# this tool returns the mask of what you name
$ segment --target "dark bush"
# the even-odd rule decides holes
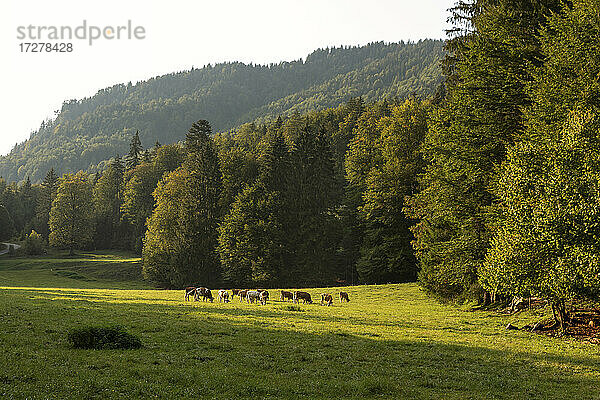
[[[127,332],[123,327],[117,326],[109,327],[87,327],[74,329],[68,333],[68,341],[74,348],[87,349],[136,349],[142,346],[141,340],[137,337]]]
[[[288,306],[284,306],[282,309],[286,311],[302,312],[304,311],[301,307],[294,305],[286,305]]]

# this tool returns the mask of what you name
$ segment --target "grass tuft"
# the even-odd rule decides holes
[[[95,349],[99,350],[106,349],[136,349],[142,347],[142,343],[139,338],[129,333],[122,326],[113,326],[109,327],[87,327],[74,329],[68,333],[68,340],[72,347],[80,349]]]
[[[306,311],[299,306],[295,305],[288,305],[281,308],[281,309],[285,311],[302,312]]]
[[[58,270],[53,273],[57,276],[72,279],[87,281],[94,281],[74,271],[66,270]]]

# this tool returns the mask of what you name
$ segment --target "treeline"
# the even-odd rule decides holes
[[[32,232],[42,237],[45,242],[57,247],[71,249],[129,249],[141,252],[141,238],[145,233],[138,228],[145,225],[145,216],[143,221],[138,220],[145,212],[149,215],[154,205],[152,192],[164,173],[177,168],[183,160],[183,150],[178,144],[161,146],[157,143],[153,148],[143,151],[137,132],[131,140],[131,149],[124,161],[118,156],[110,160],[104,172],[90,175],[80,171],[75,174],[65,174],[59,178],[52,168],[40,184],[32,184],[28,178],[23,184],[8,183],[0,177],[0,240],[16,239],[25,241]],[[137,187],[143,186],[143,191]]]
[[[54,118],[43,122],[39,129],[26,141],[16,146],[9,155],[0,158],[0,175],[8,181],[24,182],[28,177],[37,184],[52,167],[59,174],[81,170],[92,174],[107,168],[106,160],[126,152],[130,137],[138,130],[144,143],[160,142],[168,144],[183,140],[184,134],[200,116],[210,121],[216,131],[223,131],[237,127],[244,123],[258,120],[265,122],[278,116],[336,107],[352,98],[361,96],[366,101],[375,101],[385,98],[431,95],[441,81],[440,61],[443,56],[443,42],[439,40],[425,40],[414,43],[372,43],[365,46],[319,49],[307,56],[305,60],[266,65],[227,63],[212,65],[157,77],[135,84],[122,84],[101,90],[90,98],[65,102]]]
[[[414,280],[418,271],[411,247],[410,222],[402,214],[404,197],[414,191],[417,174],[424,168],[419,149],[427,130],[427,117],[431,104],[416,99],[386,101],[368,104],[358,97],[337,108],[279,119],[269,124],[247,124],[235,131],[213,135],[209,122],[202,120],[193,124],[184,143],[154,147],[144,150],[138,133],[131,138],[129,152],[123,159],[113,158],[102,173],[90,175],[84,173],[66,174],[59,180],[51,170],[42,184],[3,185],[3,193],[22,198],[28,190],[34,193],[28,207],[22,201],[4,202],[15,233],[19,232],[23,239],[33,228],[54,246],[72,250],[82,248],[125,248],[143,253],[145,276],[163,287],[178,287],[198,282],[207,285],[228,284],[234,286],[312,286],[345,282],[383,283]],[[17,207],[33,208],[37,214],[21,218]]]

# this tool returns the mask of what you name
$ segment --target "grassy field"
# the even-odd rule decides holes
[[[426,297],[415,284],[347,287],[352,302],[341,305],[336,299],[334,306],[300,305],[301,312],[288,309],[290,304],[272,300],[265,306],[242,304],[236,300],[228,304],[183,301],[183,291],[151,290],[136,278],[140,261],[125,254],[88,254],[72,258],[0,259],[0,397],[37,399],[90,398],[104,399],[171,398],[211,398],[230,399],[295,398],[318,399],[353,398],[418,399],[600,399],[600,363],[599,346],[503,329],[508,322],[520,326],[543,317],[544,311],[534,311],[508,316],[442,305]],[[121,324],[143,340],[144,348],[137,350],[73,350],[67,344],[66,333],[77,326]],[[314,296],[335,289],[309,289]]]
[[[68,256],[68,252],[54,252],[46,256],[32,257],[16,257],[0,256],[0,286],[11,287],[49,287],[72,288],[92,288],[149,289],[153,287],[142,281],[140,259],[128,253],[111,251],[107,252],[84,253],[73,256]]]

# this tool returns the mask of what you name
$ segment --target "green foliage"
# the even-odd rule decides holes
[[[457,35],[449,44],[449,52],[445,62],[447,76],[445,97],[441,109],[433,115],[429,133],[424,141],[423,154],[427,167],[420,179],[420,192],[410,198],[406,209],[410,217],[419,221],[413,229],[416,253],[421,269],[418,279],[427,290],[443,297],[478,296],[479,289],[477,277],[490,244],[490,219],[496,199],[491,189],[497,177],[497,165],[505,159],[507,148],[523,130],[523,108],[530,103],[524,86],[532,79],[532,67],[539,64],[540,50],[537,34],[550,12],[559,10],[560,1],[480,1],[460,2],[452,18],[457,25]]]
[[[54,200],[58,186],[59,180],[58,176],[55,173],[53,168],[46,175],[42,183],[41,183],[35,211],[36,211],[36,215],[34,225],[37,231],[42,235],[45,240],[47,240],[50,232],[49,227],[49,216],[53,200]]]
[[[403,215],[404,200],[405,196],[412,194],[416,184],[416,178],[423,168],[423,161],[419,152],[421,143],[427,131],[427,121],[428,105],[414,100],[407,100],[404,104],[367,110],[359,119],[354,138],[350,144],[346,161],[348,179],[355,193],[360,193],[361,198],[356,207],[363,235],[357,269],[362,282],[373,283],[412,281],[416,276],[417,267],[411,244],[413,238],[409,228],[412,222]]]
[[[534,294],[551,299],[559,311],[558,322],[564,323],[564,302],[576,296],[597,297],[600,292],[600,264],[598,260],[600,231],[598,227],[600,192],[600,124],[597,119],[600,109],[597,96],[600,86],[596,79],[600,70],[600,23],[597,3],[589,1],[578,1],[573,8],[551,18],[541,38],[545,64],[536,70],[534,81],[529,86],[533,103],[527,112],[527,129],[509,153],[507,161],[503,165],[496,190],[501,201],[496,223],[496,231],[480,280],[486,289],[510,295]]]
[[[281,222],[283,211],[279,192],[268,191],[263,185],[258,184],[248,187],[240,193],[219,228],[219,249],[224,280],[232,286],[245,287],[273,287],[282,280],[285,266],[285,237]]]
[[[0,214],[4,214],[0,218],[0,222],[4,222],[3,226],[0,226],[0,236],[5,235],[14,236],[23,239],[25,235],[33,229],[33,225],[35,214],[35,206],[39,192],[39,188],[31,184],[29,179],[20,184],[13,182],[8,184],[0,177],[0,206],[5,207],[6,213],[0,211]]]
[[[210,127],[206,121],[199,121],[191,127],[186,144],[187,158],[181,167],[170,173],[160,182],[154,193],[156,204],[155,210],[149,220],[143,250],[145,275],[154,281],[169,287],[183,287],[193,282],[200,282],[208,287],[221,281],[220,269],[216,252],[217,240],[217,227],[221,212],[219,204],[221,181],[217,152],[212,138]]]
[[[339,273],[339,261],[336,254],[341,228],[335,212],[342,191],[335,179],[333,154],[325,131],[321,127],[305,125],[293,145],[289,155],[289,169],[287,173],[285,189],[282,193],[285,212],[283,224],[287,241],[286,249],[291,256],[286,272],[286,280],[305,285],[316,285],[322,282],[333,282]]]
[[[141,141],[139,137],[139,131],[137,131],[132,137],[129,148],[129,152],[126,158],[126,169],[130,170],[136,167],[140,162],[143,155],[143,149]]]
[[[86,174],[80,172],[74,175],[70,174],[65,174],[61,180],[58,188],[56,197],[53,202],[49,220],[50,230],[50,245],[57,247],[68,248],[72,255],[74,248],[83,248],[91,242],[93,233],[93,224],[92,187]]]
[[[11,238],[14,232],[14,224],[10,215],[8,211],[4,205],[0,204],[0,240],[7,240]]]
[[[121,208],[121,217],[131,225],[131,236],[129,242],[130,248],[141,254],[142,246],[142,242],[146,229],[146,221],[150,216],[155,205],[154,199],[152,195],[162,177],[166,174],[180,167],[185,157],[183,149],[179,144],[161,146],[155,149],[151,160],[143,162],[125,175],[124,180],[126,181],[123,193],[123,200]]]
[[[124,168],[120,158],[117,157],[111,161],[108,167],[97,180],[93,188],[93,203],[96,231],[95,229],[94,243],[97,248],[117,248],[123,246],[124,236],[124,227],[121,221],[121,208],[123,201],[123,186]]]
[[[38,255],[43,254],[44,250],[44,241],[41,235],[37,233],[34,229],[26,238],[25,242],[23,247],[26,254],[31,255]]]
[[[124,327],[120,326],[110,326],[108,327],[92,327],[76,328],[68,332],[67,339],[73,348],[80,349],[93,349],[97,350],[118,349],[137,349],[142,347],[142,343],[139,338],[126,331]]]
[[[23,181],[29,176],[33,182],[39,182],[52,167],[59,174],[81,170],[93,173],[104,170],[107,161],[116,154],[125,154],[134,146],[133,158],[127,158],[128,170],[136,163],[141,151],[141,143],[173,143],[183,139],[182,135],[200,116],[210,121],[216,131],[223,131],[257,119],[265,121],[275,119],[280,115],[289,115],[337,106],[353,97],[362,96],[365,101],[377,101],[383,98],[406,97],[412,94],[425,95],[432,94],[441,81],[439,62],[443,54],[442,40],[425,40],[412,43],[373,43],[360,47],[329,48],[316,50],[303,60],[267,65],[250,65],[239,63],[223,63],[157,77],[135,84],[121,84],[101,90],[93,97],[65,102],[56,118],[42,123],[39,129],[24,143],[17,145],[9,155],[0,158],[0,175],[11,181]]]

